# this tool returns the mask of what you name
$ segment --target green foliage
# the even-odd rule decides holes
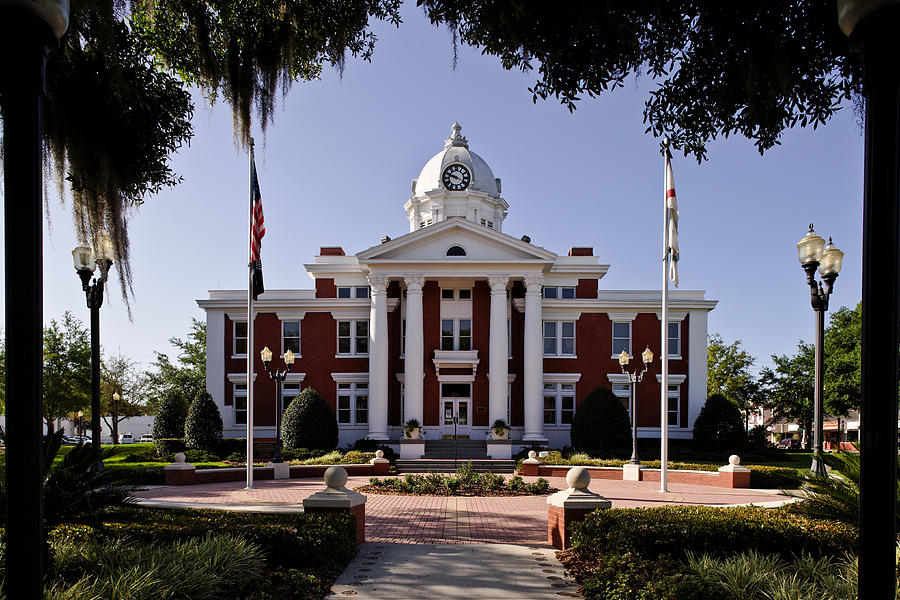
[[[321,457],[330,453],[328,450],[322,449],[295,448],[282,451],[282,456],[284,460],[297,460],[304,461]]]
[[[739,409],[736,405],[721,394],[713,394],[707,400],[694,423],[693,435],[695,440],[700,444],[728,450],[739,449],[746,445],[747,439]]]
[[[234,597],[258,581],[264,558],[259,547],[238,536],[224,534],[167,543],[144,545],[121,539],[112,540],[57,538],[53,546],[56,579],[49,598],[63,600],[92,600],[96,598],[127,598],[136,600],[166,598],[212,599],[222,597]]]
[[[136,3],[135,28],[154,49],[161,60],[187,82],[203,89],[213,101],[220,93],[232,108],[235,134],[244,146],[249,144],[251,117],[254,112],[264,133],[272,118],[276,101],[286,95],[294,82],[317,80],[325,63],[342,68],[347,52],[366,61],[370,60],[376,38],[369,28],[370,17],[399,24],[398,2],[394,0],[359,0],[337,4],[293,1],[279,3],[276,8],[267,2],[240,0],[229,0],[211,5],[199,4],[190,0],[141,0]]]
[[[162,401],[158,404],[158,409],[154,420],[153,433],[154,440],[177,438],[183,438],[188,407],[188,402],[178,393],[174,392],[162,398]]]
[[[581,451],[596,455],[613,453],[629,446],[631,439],[631,427],[627,411],[621,400],[607,388],[602,386],[595,389],[578,405],[574,414],[570,432],[572,446]]]
[[[218,449],[215,451],[221,456],[226,456],[233,453],[241,453],[246,454],[247,444],[246,438],[228,438],[222,437],[219,442]]]
[[[550,488],[548,480],[539,477],[536,482],[526,484],[520,476],[514,476],[507,482],[504,476],[487,472],[478,474],[468,463],[459,468],[454,476],[449,476],[437,473],[429,473],[425,475],[407,474],[401,479],[395,477],[382,479],[371,478],[369,484],[378,490],[399,492],[410,495],[459,496],[477,496],[482,495],[503,496],[526,495],[543,495],[556,490]]]
[[[192,402],[185,421],[184,432],[185,442],[188,447],[211,451],[216,451],[220,448],[222,437],[223,422],[217,406],[211,395],[204,390]]]
[[[53,424],[56,420],[90,407],[91,373],[91,358],[90,335],[82,322],[75,318],[71,312],[65,311],[61,322],[51,320],[49,326],[45,327],[43,334],[43,415],[48,434],[53,433]]]
[[[573,551],[582,561],[592,561],[604,554],[633,552],[652,560],[663,555],[682,558],[687,550],[724,555],[751,549],[767,554],[779,554],[785,557],[805,552],[815,556],[838,555],[846,551],[856,551],[858,534],[855,528],[844,524],[814,520],[780,510],[751,507],[733,507],[725,508],[674,506],[630,509],[613,509],[591,513],[581,524],[575,526],[573,534]]]
[[[156,351],[154,361],[146,378],[146,392],[147,402],[151,412],[156,408],[157,414],[163,410],[162,405],[165,401],[178,400],[182,404],[185,415],[189,403],[200,394],[206,391],[206,324],[196,319],[192,319],[191,329],[184,339],[174,337],[169,339],[169,343],[179,350],[174,364],[167,354]],[[159,437],[179,437],[183,435],[183,415],[181,428],[178,432],[170,431]]]
[[[164,457],[180,452],[184,452],[187,447],[183,437],[173,438],[160,438],[154,437],[154,444],[157,456]]]
[[[796,354],[792,356],[784,355],[772,355],[771,358],[775,368],[764,367],[760,372],[760,385],[766,397],[766,406],[772,410],[772,421],[785,420],[798,423],[806,433],[806,449],[811,447],[811,434],[814,406],[814,346],[801,341],[798,345]]]
[[[857,560],[849,554],[840,560],[825,556],[815,557],[805,554],[798,555],[789,563],[777,555],[766,555],[751,549],[745,552],[724,558],[704,554],[699,556],[688,552],[688,568],[705,583],[711,595],[731,600],[855,600],[857,596]]]
[[[746,423],[749,418],[749,413],[759,408],[764,402],[757,380],[750,370],[755,360],[748,352],[741,347],[741,341],[737,340],[731,344],[727,344],[719,334],[713,334],[708,337],[707,352],[707,396],[720,393],[736,404],[744,414]]]
[[[804,484],[801,490],[789,492],[789,495],[804,500],[787,506],[789,511],[817,519],[824,519],[844,523],[858,527],[860,479],[860,453],[841,452],[832,454],[826,453],[822,455],[823,462],[834,470],[840,472],[840,476],[819,477],[808,471],[804,476]],[[900,527],[900,487],[895,488],[897,495],[895,516]],[[898,484],[900,484],[900,469],[898,469]]]
[[[824,391],[824,400],[829,411],[833,414],[845,415],[852,409],[858,410],[860,405],[861,348],[861,302],[853,309],[842,307],[830,314],[829,326],[825,328],[824,349],[825,374],[823,383]]]
[[[367,438],[362,438],[355,441],[353,445],[348,448],[348,450],[356,450],[364,452],[374,452],[381,449],[384,453],[384,458],[388,459],[393,464],[399,456],[391,447],[380,443],[376,440],[371,440]]]
[[[627,77],[645,75],[654,85],[643,109],[648,132],[659,138],[668,133],[674,147],[703,159],[708,141],[738,133],[752,140],[761,153],[775,145],[785,129],[798,125],[815,127],[828,121],[851,94],[861,90],[861,63],[837,25],[834,4],[818,2],[735,3],[647,2],[538,4],[516,5],[478,0],[422,0],[426,13],[433,24],[447,24],[459,40],[499,59],[504,69],[528,71],[537,68],[538,79],[530,89],[534,100],[555,97],[571,111],[584,94],[592,97],[624,85]]]
[[[312,387],[307,387],[296,397],[292,400],[284,414],[282,422],[282,440],[286,449],[303,448],[311,448],[331,450],[337,446],[338,440],[338,428],[335,416],[325,400]]]
[[[117,444],[119,434],[118,425],[123,419],[146,414],[143,379],[136,363],[121,352],[112,355],[101,360],[101,415],[112,433],[113,444]]]
[[[572,561],[566,563],[567,569],[574,574],[582,586],[581,591],[585,598],[594,600],[717,600],[717,596],[711,594],[712,585],[704,585],[703,579],[693,574],[684,564],[664,557],[656,560],[647,560],[631,553],[603,555],[596,564],[585,565]]]

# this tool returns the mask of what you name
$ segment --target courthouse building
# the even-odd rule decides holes
[[[363,437],[394,442],[403,436],[402,424],[416,418],[429,440],[454,435],[483,440],[497,418],[511,425],[510,438],[524,445],[544,441],[557,448],[569,443],[569,428],[578,404],[597,386],[607,386],[627,404],[629,384],[616,359],[623,348],[634,357],[631,367],[640,366],[640,354],[648,345],[657,357],[637,390],[639,436],[659,437],[661,291],[609,290],[601,282],[610,267],[588,247],[574,247],[561,254],[532,244],[528,236],[517,237],[503,230],[510,204],[502,196],[501,182],[482,158],[473,152],[456,123],[442,150],[428,161],[412,184],[412,195],[403,205],[410,232],[351,254],[339,246],[324,247],[305,268],[314,281],[314,289],[273,290],[263,293],[256,304],[255,348],[247,348],[246,290],[213,290],[198,303],[207,314],[207,387],[222,412],[225,437],[246,436],[247,404],[246,351],[255,352],[254,421],[256,438],[274,438],[276,404],[285,407],[302,388],[314,387],[335,411],[343,447]],[[716,305],[700,291],[671,290],[668,330],[670,365],[667,414],[671,438],[688,438],[706,395],[707,314]],[[297,355],[278,404],[274,387],[258,358],[263,346]],[[368,241],[337,240],[353,249]]]

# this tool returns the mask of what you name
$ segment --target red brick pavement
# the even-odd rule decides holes
[[[368,494],[366,536],[370,542],[435,543],[483,543],[546,544],[547,512],[546,496],[512,497],[467,497],[463,498],[395,496]],[[323,485],[320,479],[297,480],[257,481],[254,490],[245,490],[243,481],[185,486],[162,487],[134,493],[140,499],[187,503],[199,508],[223,505],[288,507],[301,505],[302,499],[322,489]],[[594,479],[589,489],[610,499],[614,507],[656,506],[669,504],[680,505],[722,505],[771,502],[784,498],[761,490],[734,489],[686,484],[670,484],[668,494],[659,494],[657,482],[632,482]],[[369,477],[349,477],[347,487],[352,488],[367,484]],[[567,486],[563,477],[548,478],[552,486],[562,489]],[[526,481],[534,481],[536,477],[525,477]]]

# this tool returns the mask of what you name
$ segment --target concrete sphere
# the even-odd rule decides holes
[[[581,489],[586,489],[589,485],[591,478],[590,473],[585,467],[573,467],[568,472],[566,476],[566,481],[570,488]]]
[[[537,453],[533,450],[532,450],[528,452],[528,458],[531,459],[535,459],[537,455]]]
[[[376,450],[375,454],[376,458],[380,459],[384,458],[384,454],[383,450],[379,450],[381,449],[377,450]]]
[[[344,487],[349,478],[346,470],[343,466],[335,465],[337,466],[332,466],[327,469],[324,474],[324,481],[327,487],[336,489]]]
[[[186,455],[183,453],[176,453],[174,457],[175,462],[178,463],[185,463],[186,459]]]
[[[736,466],[740,464],[740,458],[738,455],[734,454],[729,457],[729,464]]]

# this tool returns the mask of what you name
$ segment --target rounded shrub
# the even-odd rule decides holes
[[[629,448],[631,438],[630,423],[627,411],[621,400],[607,388],[602,386],[596,388],[578,405],[573,417],[570,433],[572,446],[579,452],[585,452],[593,456],[607,455]]]
[[[184,434],[185,420],[187,412],[187,403],[180,393],[170,393],[162,398],[156,415],[154,419],[153,432],[154,440],[165,439],[183,438]]]
[[[203,390],[193,401],[186,417],[184,429],[185,443],[190,448],[206,450],[212,452],[219,450],[222,438],[223,422],[217,406],[209,393]]]
[[[338,441],[338,426],[334,413],[323,398],[312,387],[307,387],[296,397],[292,400],[283,416],[282,423],[282,439],[285,450],[302,448],[331,450],[337,447]]]
[[[727,449],[739,449],[745,445],[746,439],[743,422],[739,408],[722,394],[713,394],[707,400],[694,423],[694,440],[701,445]]]

